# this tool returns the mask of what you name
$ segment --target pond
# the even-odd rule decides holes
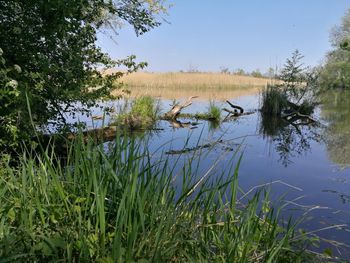
[[[323,239],[321,243],[320,251],[330,247],[334,253],[350,259],[350,106],[350,92],[330,92],[321,96],[322,104],[317,108],[313,118],[318,120],[318,125],[282,125],[271,120],[264,120],[259,113],[259,95],[256,91],[247,95],[228,97],[231,101],[254,114],[247,115],[218,124],[206,121],[189,119],[178,119],[178,122],[159,121],[155,130],[147,132],[142,136],[147,142],[147,146],[154,158],[166,155],[169,161],[178,164],[188,161],[195,155],[200,155],[200,161],[194,165],[198,171],[197,176],[201,178],[210,168],[214,168],[209,175],[214,182],[217,176],[228,176],[232,158],[236,164],[242,153],[239,169],[239,186],[246,192],[259,186],[264,185],[270,188],[272,201],[283,197],[287,202],[282,216],[297,218],[303,217],[305,221],[300,225],[308,232],[313,232]],[[209,100],[197,98],[184,112],[191,113],[206,112],[209,106]],[[162,98],[159,102],[161,108],[166,110],[170,108],[171,100]],[[85,121],[92,127],[91,118],[80,116],[80,121]],[[225,103],[217,99],[216,104],[222,108]],[[102,121],[94,121],[93,126],[100,126]],[[110,105],[118,105],[122,102],[111,102]],[[91,114],[98,114],[98,108]]]

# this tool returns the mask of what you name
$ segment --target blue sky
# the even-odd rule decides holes
[[[98,35],[98,44],[114,58],[122,58],[132,54],[136,55],[138,61],[145,61],[149,62],[148,71],[161,72],[187,70],[192,67],[202,71],[220,71],[220,67],[226,67],[232,70],[239,68],[249,71],[260,69],[263,73],[270,67],[281,66],[296,48],[305,56],[304,63],[313,66],[321,62],[326,52],[330,50],[329,33],[333,26],[340,23],[341,18],[350,7],[350,1],[346,0],[208,0],[174,0],[167,2],[173,4],[165,18],[171,23],[164,23],[159,27],[137,38],[131,28],[127,26],[120,30],[114,41],[102,34]]]

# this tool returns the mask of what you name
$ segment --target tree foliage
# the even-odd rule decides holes
[[[343,18],[341,24],[333,29],[330,38],[331,43],[334,49],[327,54],[326,60],[321,70],[320,81],[324,89],[335,88],[350,89],[350,8]]]
[[[253,70],[250,75],[257,78],[261,78],[264,77],[262,73],[261,73],[259,69],[255,69],[257,70]]]
[[[293,133],[296,132],[300,135],[303,134],[298,127],[301,123],[303,125],[315,123],[310,116],[313,112],[315,107],[318,103],[316,97],[318,93],[317,76],[314,70],[304,66],[301,61],[303,57],[297,49],[293,54],[291,58],[288,58],[278,77],[280,81],[273,85],[269,85],[261,92],[261,133],[271,137],[280,142],[277,151],[282,153],[281,157],[287,165],[289,147]],[[306,149],[305,136],[301,136],[298,141],[298,135],[295,140],[301,147]],[[285,148],[285,153],[282,152]]]
[[[318,89],[316,80],[317,78],[317,72],[309,67],[304,66],[301,60],[305,57],[297,50],[295,50],[290,58],[288,58],[278,77],[283,82],[277,86],[283,90],[283,92],[291,102],[299,104],[304,103],[310,104],[314,103],[315,95]]]
[[[31,118],[36,126],[44,125],[50,121],[56,124],[64,124],[64,114],[70,111],[83,110],[95,104],[97,98],[110,96],[112,90],[119,87],[116,81],[123,73],[119,72],[107,75],[103,73],[103,69],[124,65],[129,72],[145,66],[145,63],[136,64],[134,55],[120,61],[114,61],[96,45],[96,35],[99,30],[107,28],[117,30],[116,23],[129,23],[133,28],[138,36],[159,25],[157,13],[162,11],[162,1],[154,0],[72,0],[68,1],[54,0],[0,0],[0,46],[1,50],[0,73],[0,83],[1,87],[0,100],[0,142],[10,148],[19,138],[30,137],[33,133],[28,115],[28,105],[32,113]]]

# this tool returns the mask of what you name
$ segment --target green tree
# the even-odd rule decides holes
[[[264,74],[266,78],[267,77],[269,78],[273,79],[271,78],[276,78],[276,71],[278,70],[273,69],[275,68],[270,67],[266,70],[268,71]]]
[[[315,102],[315,96],[318,90],[318,84],[316,81],[318,74],[316,70],[309,67],[304,66],[302,62],[304,56],[296,49],[292,54],[291,58],[287,59],[278,77],[279,79],[283,81],[279,86],[287,96],[290,101],[297,104],[301,103],[314,104]]]
[[[223,66],[221,67],[220,68],[220,73],[223,74],[230,74],[230,71],[228,67]]]
[[[10,148],[20,139],[30,138],[33,132],[28,113],[28,103],[32,113],[31,118],[37,127],[51,122],[62,127],[65,123],[64,113],[80,110],[85,110],[90,106],[95,105],[97,99],[103,97],[109,97],[112,90],[120,87],[115,80],[124,74],[119,72],[108,75],[103,74],[103,69],[124,65],[130,72],[146,65],[145,63],[136,64],[134,55],[115,62],[96,45],[96,35],[99,30],[106,29],[111,32],[115,31],[121,23],[131,24],[138,36],[161,24],[160,23],[157,14],[162,11],[163,1],[155,0],[72,0],[68,1],[54,0],[0,0],[0,46],[1,50],[0,65],[0,120],[1,124],[0,135],[2,148]]]
[[[262,107],[261,112],[263,115],[279,117],[283,115],[289,116],[289,117],[293,116],[296,118],[290,119],[296,121],[301,117],[300,114],[305,115],[310,115],[313,111],[318,102],[317,103],[318,84],[317,82],[318,72],[314,69],[305,66],[302,62],[303,57],[299,51],[295,50],[292,55],[292,57],[287,59],[278,77],[281,81],[279,83],[272,85],[268,85],[262,93]]]
[[[331,33],[330,40],[334,49],[327,54],[325,63],[321,69],[320,80],[321,85],[325,89],[333,88],[337,88],[350,89],[350,47],[349,43],[350,35],[350,8],[343,18],[340,25],[334,28]]]
[[[240,68],[236,69],[233,73],[233,74],[238,75],[243,75],[241,76],[246,75],[246,73],[243,69]]]
[[[257,70],[253,70],[250,75],[257,78],[262,78],[263,76],[263,75],[260,71],[259,69],[255,69]]]

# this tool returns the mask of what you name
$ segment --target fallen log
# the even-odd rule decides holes
[[[197,96],[193,96],[189,98],[184,103],[180,104],[178,103],[174,105],[173,106],[170,111],[166,112],[164,116],[165,119],[176,119],[176,118],[180,113],[183,109],[191,105],[192,103],[192,99],[199,97]]]

